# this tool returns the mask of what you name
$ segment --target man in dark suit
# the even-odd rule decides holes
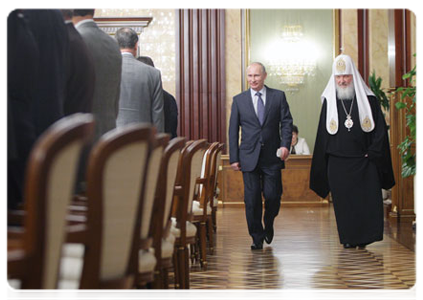
[[[94,9],[76,9],[72,19],[78,32],[79,32],[94,60],[95,81],[92,112],[96,118],[95,133],[95,141],[105,133],[116,127],[116,119],[118,114],[122,64],[122,57],[120,53],[119,47],[114,39],[99,28],[93,19],[94,13]]]
[[[163,89],[164,111],[165,125],[164,132],[170,134],[172,139],[177,137],[178,114],[178,109],[176,101],[174,97],[169,93]],[[140,56],[136,59],[142,62],[155,68],[153,60],[147,56]]]
[[[59,10],[33,10],[29,9],[24,12],[28,19],[30,28],[37,43],[39,56],[39,65],[34,84],[35,88],[33,112],[33,118],[35,123],[36,135],[38,137],[52,124],[64,116],[63,110],[65,98],[66,75],[69,61],[69,40],[67,31],[61,14]]]
[[[63,18],[59,10],[50,10],[29,9],[25,10],[16,10],[10,13],[8,20],[8,122],[8,130],[8,179],[8,207],[12,209],[17,207],[23,200],[23,194],[24,176],[28,157],[35,141],[48,127],[64,115],[63,110],[65,97],[66,75],[68,65],[69,41]]]
[[[92,107],[95,83],[95,74],[93,58],[81,36],[75,28],[72,22],[73,10],[65,9],[61,10],[68,31],[70,44],[69,63],[67,78],[64,108],[64,114],[68,115],[79,112],[92,113]]]
[[[120,89],[122,66],[122,57],[119,50],[119,47],[114,39],[99,28],[93,19],[95,9],[74,9],[72,20],[76,28],[86,45],[93,59],[94,65],[95,78],[94,91],[92,103],[92,112],[95,117],[95,134],[91,145],[89,145],[82,151],[78,175],[76,193],[82,193],[85,189],[85,175],[88,158],[91,147],[102,135],[116,127],[116,119],[118,114]]]
[[[250,248],[254,250],[263,248],[263,240],[270,244],[274,236],[273,222],[279,211],[282,192],[281,170],[284,166],[284,160],[288,157],[292,136],[292,117],[283,91],[272,89],[264,85],[267,74],[265,68],[261,63],[254,62],[247,69],[247,78],[250,89],[234,97],[232,107],[229,128],[230,161],[232,169],[236,171],[242,171],[244,184],[244,199],[249,233],[254,241]],[[262,221],[262,193],[265,200],[264,227]],[[239,146],[239,127],[241,127],[241,143]]]
[[[32,115],[34,103],[35,91],[35,83],[39,66],[39,59],[38,46],[24,11],[20,10],[14,10],[8,16],[7,39],[7,84],[8,88],[7,93],[7,159],[8,163],[7,168],[7,191],[8,209],[16,209],[23,199],[23,194],[24,175],[28,156],[36,137],[35,123]]]

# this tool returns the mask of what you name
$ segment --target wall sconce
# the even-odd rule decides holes
[[[311,77],[315,76],[317,56],[318,52],[315,45],[309,42],[305,39],[301,25],[285,25],[279,39],[267,47],[269,47],[266,56],[268,60],[267,64],[269,69],[269,75],[280,79],[280,83],[289,86],[285,91],[294,92],[299,91],[299,85],[303,85],[307,77]]]

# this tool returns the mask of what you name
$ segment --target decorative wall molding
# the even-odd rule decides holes
[[[401,176],[402,168],[402,159],[397,146],[404,140],[406,135],[409,134],[409,130],[406,126],[405,110],[396,110],[395,104],[400,101],[402,94],[398,93],[390,97],[390,142],[391,152],[394,175],[396,183],[392,190],[392,208],[389,214],[390,218],[395,218],[402,219],[406,221],[414,220],[416,216],[415,214],[414,183],[414,176],[404,178]]]
[[[126,27],[130,27],[136,31],[139,36],[153,19],[152,17],[97,17],[93,19],[101,29],[110,35],[114,35],[119,28]]]

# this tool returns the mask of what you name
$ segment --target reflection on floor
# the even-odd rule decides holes
[[[397,229],[386,223],[384,240],[370,245],[365,249],[344,249],[339,242],[335,219],[332,207],[303,207],[293,208],[283,207],[275,222],[275,237],[271,245],[265,245],[263,250],[250,250],[251,240],[248,236],[243,208],[218,208],[218,231],[216,237],[214,255],[208,255],[208,270],[203,272],[197,264],[192,265],[191,278],[191,289],[407,289],[415,285],[415,254],[414,250],[415,237],[413,232],[407,240],[407,247],[397,242],[398,234]]]

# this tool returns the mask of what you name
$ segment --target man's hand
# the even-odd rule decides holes
[[[284,161],[285,160],[286,160],[289,154],[289,150],[285,147],[280,147],[279,149],[281,153],[280,158],[280,159]]]
[[[231,168],[235,171],[241,171],[240,163],[238,162],[233,163],[231,164]]]

